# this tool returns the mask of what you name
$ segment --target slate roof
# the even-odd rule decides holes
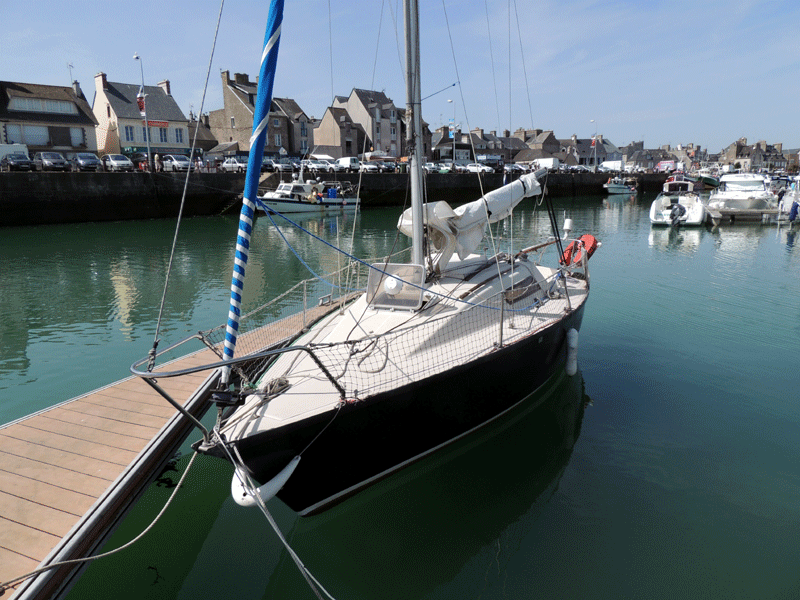
[[[142,120],[136,100],[140,87],[136,84],[131,84],[108,82],[105,94],[117,118]],[[146,96],[146,107],[148,120],[177,121],[188,121],[172,96],[166,94],[160,86],[144,86],[144,92]]]
[[[4,81],[0,81],[0,119],[5,120],[36,122],[58,123],[67,125],[97,126],[97,121],[84,95],[76,96],[72,86],[55,86]],[[9,101],[15,97],[31,98],[68,101],[74,103],[78,109],[78,114],[67,114],[8,110]]]
[[[271,108],[271,112],[280,112],[287,116],[291,121],[297,121],[302,116],[306,114],[304,112],[299,106],[295,100],[287,98],[273,98]]]

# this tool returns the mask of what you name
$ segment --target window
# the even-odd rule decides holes
[[[301,142],[300,147],[301,153],[306,154],[308,151],[308,141],[304,138]]]
[[[135,140],[134,132],[134,128],[135,127],[126,125],[124,129],[125,133],[125,141],[128,142],[134,142]]]
[[[23,97],[14,97],[9,100],[8,110],[31,112],[41,112],[65,114],[78,114],[77,106],[73,103],[68,101],[43,99]]]
[[[144,126],[142,128],[142,138],[143,142],[147,142],[148,140],[148,128]]]
[[[300,125],[300,135],[303,137],[307,136],[307,123],[301,120]]]
[[[280,120],[277,118],[276,117],[273,121],[273,124],[275,128],[280,127]]]
[[[71,127],[70,130],[71,143],[72,147],[80,147],[85,145],[84,131],[83,128],[77,127]]]
[[[396,139],[396,127],[392,126],[390,129],[391,137],[392,140]]]
[[[281,147],[282,145],[281,133],[276,133],[274,137],[275,143],[274,145],[277,147]]]
[[[236,127],[235,122],[235,117],[231,116],[233,117],[230,117],[230,126],[231,128],[235,128]]]
[[[22,138],[21,142],[30,145],[38,145],[42,146],[49,145],[49,131],[47,126],[42,126],[24,125],[22,129]]]
[[[167,143],[168,141],[168,129],[160,126],[159,131],[159,141],[162,143]]]
[[[184,142],[183,129],[179,128],[175,130],[175,133],[176,143],[182,143]]]
[[[110,105],[107,105],[107,117],[111,118],[111,112]]]
[[[380,122],[376,123],[376,135],[380,135]]]
[[[22,143],[22,129],[20,125],[12,124],[6,124],[6,138],[8,143]]]

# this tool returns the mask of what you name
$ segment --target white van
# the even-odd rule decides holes
[[[344,157],[337,159],[336,164],[350,172],[359,172],[361,164],[358,158],[352,157]]]
[[[28,148],[25,144],[17,143],[13,143],[11,144],[0,144],[0,159],[8,155],[13,154],[24,154],[25,156],[29,156]]]

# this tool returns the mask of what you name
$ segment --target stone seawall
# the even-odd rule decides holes
[[[45,172],[23,173],[0,173],[0,227],[97,221],[135,220],[157,218],[174,218],[178,215],[185,181],[185,173],[61,173]],[[222,214],[227,211],[238,212],[245,178],[245,174],[211,173],[191,173],[183,213],[185,217]],[[409,177],[405,174],[355,174],[328,175],[320,178],[345,180],[355,184],[361,183],[362,207],[397,206],[410,202],[408,194]],[[432,198],[448,201],[453,207],[481,196],[481,187],[475,174],[436,174],[425,176],[425,186]],[[553,173],[543,181],[548,193],[554,196],[599,195],[605,193],[601,185],[608,180],[608,174],[578,173]],[[639,191],[660,191],[666,176],[661,174],[638,174]],[[504,177],[500,174],[482,175],[483,191],[490,191],[503,185]],[[275,188],[280,180],[290,181],[290,174],[271,174],[262,176],[261,189]]]
[[[38,225],[98,221],[110,221],[176,217],[179,211],[185,182],[185,173],[70,173],[40,172],[26,173],[0,173],[0,226]],[[211,173],[193,173],[190,178],[183,212],[184,216],[214,215],[223,212],[241,196],[245,176],[241,174]]]

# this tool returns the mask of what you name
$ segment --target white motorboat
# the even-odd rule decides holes
[[[708,202],[709,209],[763,209],[776,208],[776,197],[770,187],[770,181],[768,177],[758,174],[748,173],[724,174],[720,179],[720,186],[711,192]]]
[[[699,194],[693,190],[693,182],[686,180],[675,180],[665,182],[662,191],[651,204],[649,215],[651,225],[676,227],[683,226],[700,226],[706,222],[707,210]]]
[[[211,401],[218,405],[217,424],[193,447],[200,452],[220,457],[233,463],[232,495],[243,506],[261,506],[274,494],[300,515],[319,512],[399,469],[475,431],[531,399],[554,375],[577,372],[577,339],[590,289],[588,260],[599,244],[590,234],[570,241],[560,235],[552,202],[543,197],[554,237],[518,251],[502,251],[487,240],[490,251],[479,250],[489,225],[510,217],[517,203],[542,193],[538,179],[544,172],[523,175],[517,180],[454,209],[445,202],[424,201],[418,0],[405,0],[407,117],[411,207],[401,215],[397,228],[411,238],[410,261],[361,261],[326,243],[330,250],[369,272],[363,287],[352,277],[321,300],[320,305],[294,316],[269,321],[289,300],[288,293],[281,296],[279,308],[272,304],[243,314],[242,301],[250,243],[255,204],[271,200],[256,198],[257,169],[248,168],[238,233],[227,323],[196,335],[220,360],[181,371],[171,371],[168,363],[156,368],[156,350],[131,368],[175,405],[155,380],[217,369]],[[268,116],[280,32],[282,1],[272,0],[255,110],[250,158],[261,156],[267,129],[259,126]],[[305,285],[297,289],[297,305],[306,306]]]
[[[603,188],[610,194],[635,194],[637,191],[635,180],[618,177],[613,177],[603,184]]]
[[[358,199],[348,182],[327,182],[312,180],[302,182],[296,181],[280,183],[275,190],[266,192],[260,197],[261,203],[258,208],[263,211],[265,207],[279,213],[310,213],[340,211],[356,211],[358,204]]]

